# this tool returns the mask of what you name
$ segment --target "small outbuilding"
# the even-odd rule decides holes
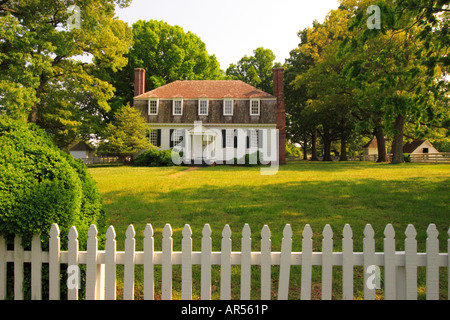
[[[85,142],[84,141],[80,141],[79,143],[72,147],[69,151],[72,156],[76,159],[86,159],[93,158],[94,156],[94,148]]]
[[[439,153],[439,151],[427,140],[414,140],[414,141],[404,144],[403,149],[403,153],[412,154],[424,154],[435,153]]]

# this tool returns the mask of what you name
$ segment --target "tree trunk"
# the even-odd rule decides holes
[[[347,138],[345,137],[344,136],[341,140],[341,148],[340,157],[339,161],[348,161],[346,146],[347,144]]]
[[[378,157],[377,161],[378,163],[383,162],[387,162],[388,160],[386,150],[386,146],[383,128],[381,126],[377,126],[375,129],[375,134],[377,141]]]
[[[331,144],[329,140],[327,139],[323,141],[324,145],[324,150],[323,161],[332,161],[331,158]]]
[[[303,146],[303,160],[307,160],[308,159],[307,156],[308,141],[307,137],[304,137]]]
[[[391,163],[393,164],[402,163],[404,162],[403,151],[403,138],[404,126],[405,118],[404,116],[398,115],[395,120],[394,127],[394,135],[392,147],[392,152],[393,154]]]
[[[325,129],[322,138],[324,147],[323,154],[323,161],[331,161],[331,141],[330,141],[328,132]]]
[[[315,129],[314,131],[311,138],[311,159],[309,160],[314,161],[318,161],[317,152],[317,132]]]

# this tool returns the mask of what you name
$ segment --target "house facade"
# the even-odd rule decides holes
[[[183,162],[188,163],[210,163],[225,164],[234,159],[241,159],[247,154],[255,154],[258,150],[263,156],[263,160],[280,164],[285,164],[285,113],[283,91],[283,68],[273,69],[274,81],[274,96],[262,91],[241,81],[231,80],[192,80],[176,81],[145,93],[144,85],[145,71],[141,69],[135,69],[135,88],[134,107],[140,111],[150,129],[149,141],[152,145],[165,149],[172,149],[182,152]]]

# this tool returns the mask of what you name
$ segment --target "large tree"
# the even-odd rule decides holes
[[[353,57],[345,68],[348,78],[357,89],[358,95],[364,103],[364,111],[369,113],[373,122],[393,136],[392,150],[393,156],[392,163],[403,163],[403,142],[406,125],[425,126],[436,126],[445,121],[445,114],[440,111],[448,93],[448,83],[445,77],[448,64],[447,51],[449,46],[443,46],[443,39],[448,39],[448,17],[431,18],[430,11],[439,12],[420,5],[419,1],[385,1],[376,3],[380,9],[380,28],[367,28],[367,9],[372,2],[365,0],[341,0],[342,7],[353,12],[354,14],[349,26],[352,33],[344,42],[345,54]],[[428,22],[427,18],[434,22]]]
[[[107,69],[108,77],[115,87],[116,91],[111,103],[113,110],[111,117],[115,110],[128,103],[132,104],[134,92],[133,86],[134,82],[134,68],[143,68],[146,72],[145,87],[147,91],[177,80],[213,80],[220,79],[223,75],[216,57],[207,53],[205,43],[196,35],[190,31],[186,32],[179,26],[173,26],[161,21],[150,20],[148,21],[140,20],[132,25],[132,36],[134,43],[127,55],[128,63],[122,70],[118,71]]]
[[[226,71],[226,74],[233,79],[240,80],[266,92],[273,93],[273,71],[272,73],[273,68],[281,66],[280,64],[275,62],[275,55],[270,49],[266,49],[259,47],[254,50],[252,56],[245,56],[239,60],[236,64],[231,64]]]
[[[30,121],[59,136],[60,146],[66,146],[71,139],[67,136],[76,136],[83,125],[88,122],[81,109],[86,107],[80,99],[81,95],[94,102],[95,108],[90,114],[98,114],[109,109],[108,101],[113,95],[114,87],[98,75],[100,70],[106,67],[117,70],[123,67],[127,60],[124,56],[131,44],[131,37],[127,25],[115,17],[115,6],[123,7],[129,4],[130,0],[90,0],[70,1],[56,0],[24,1],[2,0],[0,4],[0,104],[8,115]]]
[[[323,24],[315,22],[312,27],[305,29],[302,33],[302,41],[298,47],[296,56],[304,59],[309,56],[313,61],[308,68],[300,72],[291,84],[298,90],[302,88],[306,89],[305,93],[307,100],[302,111],[299,116],[315,124],[317,132],[321,138],[324,146],[324,161],[331,161],[331,145],[333,141],[341,140],[340,160],[347,160],[347,142],[353,133],[355,120],[352,114],[354,106],[352,87],[346,80],[342,73],[348,57],[337,55],[340,44],[348,32],[346,28],[349,12],[342,10],[335,10],[330,12]]]

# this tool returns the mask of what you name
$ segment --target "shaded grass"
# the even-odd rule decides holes
[[[347,222],[353,229],[354,251],[362,251],[363,229],[369,222],[375,230],[376,250],[383,251],[383,231],[387,223],[392,223],[396,231],[397,250],[404,250],[404,232],[408,224],[413,224],[417,229],[418,251],[425,251],[426,229],[430,223],[435,223],[439,231],[440,247],[441,252],[447,252],[449,217],[450,165],[409,164],[395,165],[363,162],[329,163],[294,162],[281,167],[279,172],[272,176],[261,176],[259,168],[220,166],[190,170],[185,167],[153,168],[113,167],[90,168],[89,171],[97,182],[102,195],[109,222],[116,229],[118,249],[123,250],[125,231],[129,224],[133,224],[137,232],[136,239],[137,250],[142,250],[143,233],[146,224],[151,223],[155,232],[155,250],[161,250],[162,229],[166,223],[170,223],[173,231],[174,250],[181,250],[181,231],[186,223],[190,224],[193,234],[193,249],[199,252],[203,225],[209,223],[212,230],[213,250],[220,251],[221,232],[225,224],[229,224],[232,231],[233,251],[240,251],[241,230],[246,222],[250,225],[252,232],[252,250],[259,250],[260,232],[264,224],[269,225],[272,235],[272,251],[280,251],[283,227],[289,222],[293,230],[293,251],[301,251],[301,233],[305,224],[310,224],[314,232],[313,247],[315,251],[321,251],[321,234],[325,224],[330,224],[334,233],[334,251],[341,251],[342,229]],[[300,290],[300,269],[291,268],[291,298],[298,299]],[[334,273],[333,298],[341,298],[341,268],[336,267]],[[220,287],[220,266],[213,267],[213,298],[218,298]],[[320,266],[313,273],[313,298],[320,298]],[[233,268],[233,298],[239,298],[239,266]],[[174,299],[181,297],[181,287],[175,280],[180,278],[181,268],[174,266]],[[258,299],[258,267],[254,267],[252,288],[253,298]],[[273,297],[276,298],[278,270],[273,266]],[[361,299],[362,283],[355,286],[356,297]],[[137,299],[142,295],[140,279],[137,275]],[[194,271],[194,284],[201,276]],[[194,285],[194,295],[198,298],[199,290]],[[360,275],[358,271],[355,275],[356,284]],[[446,287],[441,290],[446,297]],[[424,285],[424,279],[421,279],[420,287]]]

